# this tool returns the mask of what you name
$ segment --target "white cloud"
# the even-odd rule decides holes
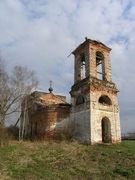
[[[73,81],[73,56],[67,57],[76,46],[83,41],[85,36],[102,41],[112,48],[111,57],[112,61],[113,79],[117,83],[120,90],[119,98],[121,107],[121,115],[123,124],[128,121],[133,123],[134,115],[131,113],[133,109],[135,100],[134,96],[135,80],[134,81],[135,73],[135,60],[134,56],[135,46],[135,1],[133,0],[86,0],[82,1],[78,0],[57,0],[52,1],[48,0],[0,0],[0,46],[1,52],[11,67],[17,63],[18,64],[26,65],[31,68],[37,71],[40,81],[40,88],[47,91],[50,78],[54,83],[54,88],[56,92],[68,93],[68,92]],[[130,125],[128,129],[132,128]],[[128,109],[124,107],[130,107]]]

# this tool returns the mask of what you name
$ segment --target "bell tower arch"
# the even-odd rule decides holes
[[[71,117],[74,123],[75,128],[74,133],[74,137],[79,140],[83,142],[88,142],[92,143],[102,142],[104,138],[103,135],[104,121],[102,121],[103,117],[108,117],[110,125],[110,133],[111,139],[110,137],[112,143],[119,142],[121,141],[120,123],[119,112],[119,107],[117,97],[118,90],[116,86],[112,81],[110,54],[111,49],[101,42],[89,39],[86,38],[84,42],[77,47],[72,53],[74,56],[74,83],[70,90],[72,107],[71,113]]]

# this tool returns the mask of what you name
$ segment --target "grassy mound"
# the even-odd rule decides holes
[[[0,179],[4,179],[35,180],[70,180],[103,180],[115,179],[122,180],[126,179],[135,180],[135,141],[124,141],[120,144],[116,145],[93,145],[95,146],[78,144],[77,142],[67,143],[69,142],[58,142],[60,143],[52,142],[24,142],[20,143],[14,141],[8,146],[0,148]]]

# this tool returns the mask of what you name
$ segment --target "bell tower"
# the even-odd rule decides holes
[[[74,124],[74,128],[73,137],[83,142],[91,143],[91,144],[103,142],[104,143],[116,143],[121,141],[120,121],[119,114],[119,107],[117,97],[118,90],[116,86],[112,81],[111,72],[111,65],[109,56],[111,49],[102,43],[101,42],[89,39],[86,38],[84,42],[77,47],[72,53],[74,56],[74,84],[71,88],[70,95],[71,93],[71,104],[72,102],[71,118]]]

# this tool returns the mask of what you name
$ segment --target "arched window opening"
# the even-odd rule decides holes
[[[102,132],[102,142],[106,143],[110,143],[111,141],[111,125],[110,120],[106,117],[105,116],[102,120],[101,124]]]
[[[85,78],[86,78],[86,65],[85,54],[83,52],[81,55],[81,80]]]
[[[107,96],[105,94],[103,97],[102,95],[99,99],[99,103],[103,105],[112,105],[111,99]]]
[[[85,101],[84,97],[81,95],[80,94],[77,98],[76,103],[76,105],[79,105],[84,103]]]
[[[96,63],[97,77],[98,79],[103,80],[105,79],[104,65],[104,57],[102,53],[98,51],[97,53],[96,51]]]

